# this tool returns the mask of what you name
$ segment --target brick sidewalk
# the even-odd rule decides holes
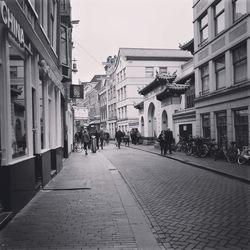
[[[165,157],[197,167],[202,168],[221,174],[225,175],[229,177],[236,178],[240,180],[245,182],[250,183],[250,166],[248,165],[239,165],[236,163],[229,163],[223,160],[219,160],[215,161],[211,158],[207,157],[208,158],[197,158],[193,156],[188,156],[185,154],[181,152],[173,152],[173,154],[167,154]],[[160,150],[151,145],[136,145],[130,144],[130,147],[136,149],[145,151],[160,155]]]
[[[101,152],[91,153],[87,156],[82,153],[75,153],[71,154],[70,158],[64,162],[64,166],[62,170],[44,189],[40,191],[28,205],[18,213],[6,227],[0,231],[0,249],[99,249],[160,249],[146,221],[126,184],[115,167],[103,156]]]

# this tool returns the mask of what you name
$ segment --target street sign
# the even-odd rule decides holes
[[[70,87],[70,98],[81,99],[85,98],[84,97],[84,90],[82,85],[75,85],[71,84]]]

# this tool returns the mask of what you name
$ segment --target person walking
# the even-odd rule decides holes
[[[100,143],[101,149],[103,149],[104,139],[105,135],[104,137],[104,132],[101,128],[99,135],[100,135]]]
[[[85,155],[88,155],[87,151],[90,140],[90,138],[86,130],[85,129],[82,135],[82,141],[84,145]]]
[[[158,137],[159,145],[160,145],[161,155],[165,154],[164,146],[165,134],[164,136],[164,131],[163,129]]]
[[[170,154],[172,154],[172,150],[171,145],[173,141],[173,135],[172,131],[168,128],[166,131],[166,151],[168,150]]]
[[[123,134],[121,130],[119,128],[117,132],[116,130],[115,136],[116,142],[117,140],[117,145],[118,149],[120,149],[120,145],[122,140]]]

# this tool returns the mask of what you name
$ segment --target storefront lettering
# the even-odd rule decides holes
[[[5,2],[1,1],[0,2],[0,16],[1,20],[0,21],[4,23],[8,28],[10,32],[21,46],[25,45],[24,44],[24,32],[20,25],[15,18],[11,12],[8,8]]]

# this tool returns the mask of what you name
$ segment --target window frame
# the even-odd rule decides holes
[[[145,68],[145,76],[148,77],[154,77],[154,67],[152,66],[148,66],[146,67]]]
[[[210,88],[209,87],[209,64],[207,63],[203,65],[200,68],[201,85],[201,91],[202,95],[207,94],[205,93],[209,93]],[[204,90],[204,85],[205,79],[208,79],[208,88]],[[207,74],[204,74],[203,76],[203,70],[206,66],[207,68]]]
[[[232,14],[233,18],[233,23],[237,22],[238,20],[247,14],[247,0],[233,0],[232,2],[233,12],[233,16]],[[237,3],[241,2],[239,1],[245,1],[245,13],[244,13],[240,16],[236,18],[236,9]]]
[[[247,80],[247,43],[245,42],[232,49],[232,53],[233,69],[233,75],[234,85],[239,84]],[[241,81],[236,80],[236,75],[235,70],[236,72],[236,67],[240,65],[240,66],[245,65],[246,63],[246,72],[245,72],[246,74],[244,79],[240,80]],[[244,53],[244,56],[236,61],[235,60],[235,51],[239,50],[240,48],[244,47],[246,48],[246,53]],[[241,63],[245,62],[244,63],[244,64]]]
[[[226,87],[226,67],[225,54],[223,54],[214,59],[215,80],[216,84],[216,90],[222,89]],[[219,84],[218,79],[218,74],[222,72],[223,70],[224,72],[225,79],[225,83],[224,85],[220,87],[221,84]],[[217,64],[219,59],[222,59],[220,58],[224,58],[224,66],[222,67],[217,67],[216,64]]]
[[[217,2],[214,6],[214,20],[215,36],[216,36],[225,30],[225,1],[223,0],[221,0]],[[220,31],[218,31],[218,20],[221,16],[222,14],[224,18],[223,22],[224,20],[224,26],[222,30]],[[223,4],[223,8],[217,13],[216,12],[216,7],[221,3]]]
[[[206,12],[200,17],[199,22],[199,31],[200,45],[201,45],[205,44],[208,40],[209,35],[208,34],[208,13]],[[207,36],[204,40],[204,30],[207,29]],[[202,24],[202,20],[204,20],[204,18],[207,18],[207,20],[205,24],[203,26]]]

